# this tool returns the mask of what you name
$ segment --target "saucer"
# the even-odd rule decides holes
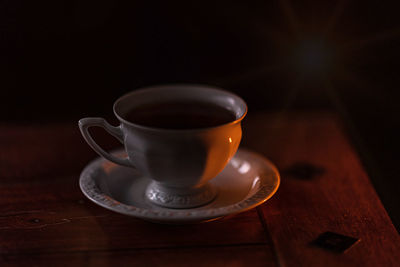
[[[134,169],[114,164],[102,158],[97,159],[88,164],[82,172],[80,178],[80,187],[85,196],[95,203],[110,210],[123,214],[158,223],[175,224],[182,224],[209,221],[248,210],[261,204],[273,196],[280,184],[280,178],[277,168],[263,156],[240,148],[221,173],[209,182],[216,187],[218,191],[216,198],[205,206],[187,209],[174,209],[162,207],[151,203],[145,196],[146,187],[152,180],[142,175]],[[125,154],[121,149],[112,153],[118,155]]]

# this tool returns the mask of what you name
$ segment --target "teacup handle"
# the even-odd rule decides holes
[[[129,158],[119,158],[109,153],[104,150],[97,144],[89,133],[88,129],[93,126],[101,127],[106,130],[106,131],[117,139],[123,144],[124,143],[122,131],[120,127],[116,127],[109,124],[105,119],[101,118],[84,118],[79,121],[79,127],[82,134],[84,138],[91,148],[100,155],[114,163],[129,167],[135,167],[130,163]]]

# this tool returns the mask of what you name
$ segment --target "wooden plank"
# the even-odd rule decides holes
[[[277,266],[273,259],[268,249],[263,246],[234,246],[232,247],[204,247],[171,249],[133,250],[111,251],[86,251],[74,253],[29,254],[9,255],[3,257],[3,266],[60,266],[94,266],[98,267],[105,266],[170,266],[176,267],[183,266],[202,266],[206,267],[219,266],[233,266],[237,267],[244,266],[250,266],[255,267],[260,266]]]
[[[260,257],[267,264],[274,261],[274,249],[281,265],[309,266],[366,265],[396,265],[399,259],[399,238],[359,162],[355,153],[332,116],[326,115],[317,116],[308,114],[284,116],[273,116],[266,114],[250,115],[244,126],[244,145],[265,155],[277,164],[282,172],[282,184],[278,194],[259,209],[260,214],[253,210],[234,217],[206,224],[183,226],[167,226],[152,224],[105,210],[85,200],[78,187],[78,175],[85,164],[96,156],[82,140],[75,124],[62,124],[39,127],[33,126],[0,126],[0,255],[4,262],[15,262],[35,266],[45,261],[54,262],[71,259],[71,265],[124,262],[149,258],[155,250],[160,251],[159,262],[168,262],[170,255],[178,255],[181,250],[187,251],[181,262],[202,265],[197,260],[201,255],[197,251],[206,251],[203,261],[212,266],[211,258],[221,254],[224,261],[241,266],[245,262],[254,265]],[[326,230],[360,238],[360,242],[341,255],[310,245],[317,236]],[[314,166],[318,170],[314,178],[307,178],[303,170],[293,172],[293,166],[299,163]],[[99,138],[109,149],[113,144],[105,134]],[[242,257],[238,250],[249,247]],[[179,266],[180,262],[170,261]],[[260,223],[258,215],[263,219]]]
[[[0,124],[0,180],[2,183],[10,181],[20,181],[39,182],[45,179],[54,179],[67,175],[77,175],[88,162],[98,155],[91,150],[81,136],[79,130],[77,123],[58,123],[60,124],[33,125],[16,125]],[[100,129],[94,128],[96,140],[107,149],[114,147],[119,143],[113,138]]]
[[[275,115],[260,114],[249,117],[245,124],[245,137],[244,142],[246,146],[263,154],[275,162],[282,173],[281,187],[275,197],[261,207],[266,226],[271,236],[281,265],[286,266],[398,266],[400,259],[400,238],[371,184],[353,148],[349,143],[335,117],[328,114],[312,115],[279,114]],[[358,243],[343,253],[336,253],[310,244],[326,230],[361,239]]]
[[[202,246],[250,244],[263,244],[268,245],[262,226],[255,211],[250,211],[234,217],[204,224],[177,226],[155,224],[113,213],[93,206],[95,204],[84,204],[80,206],[60,205],[56,203],[52,209],[23,212],[10,216],[0,218],[0,254],[64,252],[116,249],[149,248],[161,248],[193,246]]]
[[[87,162],[98,156],[83,142],[75,124],[61,124],[38,127],[26,126],[0,127],[1,148],[0,153],[1,163],[0,182],[0,254],[5,255],[23,253],[56,253],[116,249],[170,248],[191,246],[256,245],[263,244],[272,253],[258,214],[253,210],[231,218],[204,224],[181,226],[170,226],[155,224],[111,212],[92,203],[83,196],[78,185],[79,173]],[[112,143],[105,135],[99,139],[110,149]]]

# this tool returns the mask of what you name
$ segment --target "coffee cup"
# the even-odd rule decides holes
[[[237,151],[242,135],[241,122],[247,112],[247,105],[241,98],[230,92],[210,86],[181,84],[149,87],[133,91],[119,98],[114,104],[113,110],[120,123],[118,126],[112,126],[105,119],[96,117],[80,119],[79,124],[82,135],[89,145],[100,155],[106,159],[120,165],[136,169],[143,175],[152,180],[144,193],[146,198],[154,204],[169,208],[192,208],[207,204],[216,197],[218,190],[208,181],[220,173]],[[94,140],[87,129],[95,126],[102,127],[123,144],[127,155],[124,159],[111,154],[102,149]]]

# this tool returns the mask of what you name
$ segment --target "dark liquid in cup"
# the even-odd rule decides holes
[[[169,102],[163,103],[149,104],[133,108],[126,114],[125,118],[129,121],[136,124],[149,127],[169,129],[193,129],[213,127],[234,121],[236,117],[234,113],[220,106],[207,103],[195,102]]]

